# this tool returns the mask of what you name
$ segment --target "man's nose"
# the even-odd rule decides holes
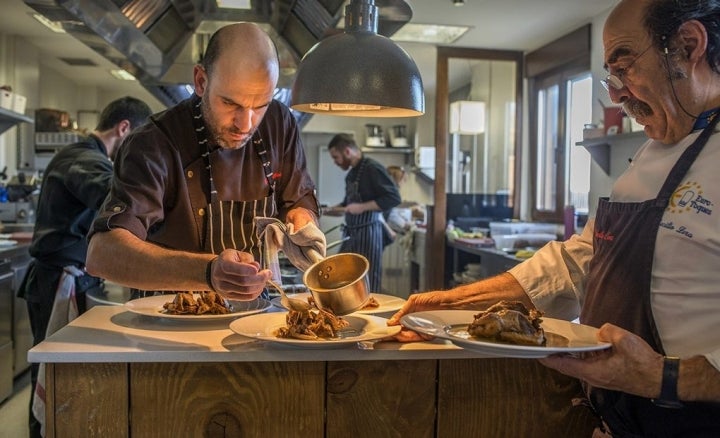
[[[248,132],[251,130],[254,111],[251,109],[240,108],[235,111],[233,122],[235,126],[242,132]]]
[[[629,90],[628,90],[627,86],[624,86],[620,89],[616,89],[612,87],[609,87],[608,93],[611,101],[615,104],[621,104],[625,102],[630,96]]]

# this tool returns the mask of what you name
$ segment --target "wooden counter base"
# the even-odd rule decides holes
[[[596,421],[588,407],[572,405],[573,399],[583,395],[578,382],[545,367],[531,359],[444,359],[432,360],[292,362],[162,363],[47,363],[47,437],[330,437],[491,437],[590,437]]]

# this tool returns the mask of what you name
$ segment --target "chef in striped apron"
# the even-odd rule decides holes
[[[318,209],[314,183],[308,173],[298,125],[287,107],[273,99],[279,73],[277,53],[269,36],[253,23],[237,23],[223,27],[211,37],[202,61],[194,69],[195,95],[174,107],[153,116],[148,124],[130,135],[117,155],[111,191],[91,229],[87,269],[96,275],[141,291],[187,291],[214,290],[231,299],[252,301],[262,292],[271,272],[264,268],[254,217],[275,217],[299,230],[309,223],[317,224]]]
[[[351,136],[346,134],[338,134],[331,139],[328,148],[333,161],[344,170],[351,169],[346,176],[346,193],[343,202],[330,209],[330,214],[344,212],[345,223],[344,228],[344,237],[350,237],[342,243],[339,252],[344,253],[348,252],[361,254],[367,258],[370,265],[367,278],[370,291],[381,292],[383,237],[385,230],[383,215],[401,203],[399,191],[384,166],[378,162],[364,156]]]

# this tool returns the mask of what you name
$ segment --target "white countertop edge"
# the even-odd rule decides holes
[[[348,348],[332,350],[302,350],[292,351],[288,349],[251,353],[215,352],[211,354],[207,352],[199,352],[195,354],[183,352],[154,353],[150,355],[145,352],[128,352],[88,353],[32,352],[28,353],[28,362],[65,363],[174,363],[207,362],[303,362],[330,361],[387,360],[426,360],[491,358],[493,357],[461,349],[455,350],[450,349],[446,350],[435,349],[431,350],[363,350]]]
[[[27,356],[29,362],[66,363],[234,362],[309,361],[384,360],[466,359],[493,357],[483,353],[467,350],[440,339],[430,342],[401,343],[397,342],[372,342],[366,341],[338,348],[304,348],[255,339],[239,335],[226,327],[224,322],[202,325],[163,323],[133,314],[121,306],[95,306],[30,350]]]

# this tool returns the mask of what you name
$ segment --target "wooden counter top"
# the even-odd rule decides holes
[[[308,350],[265,343],[234,334],[224,323],[215,326],[179,324],[129,313],[121,306],[96,306],[31,350],[28,357],[33,361],[46,361],[46,437],[88,436],[115,437],[316,437],[321,438],[380,437],[590,437],[594,421],[589,409],[572,401],[582,396],[579,382],[545,367],[531,359],[484,358],[449,344],[428,342],[412,344],[378,343],[368,349],[354,348]]]

